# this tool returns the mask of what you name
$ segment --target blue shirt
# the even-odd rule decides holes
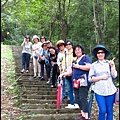
[[[117,71],[115,71],[115,73],[112,77],[110,70],[110,66],[107,60],[103,63],[99,63],[101,62],[97,61],[92,64],[90,69],[89,72],[88,80],[91,81],[92,81],[92,76],[96,76],[94,77],[100,76],[106,73],[108,73],[109,76],[107,80],[100,80],[94,83],[94,92],[100,95],[101,95],[105,96],[114,94],[116,92],[116,88],[113,82],[113,79],[111,78],[116,78],[117,76]]]
[[[73,76],[72,74],[73,78],[74,79],[78,80],[83,74],[86,74],[88,85],[90,85],[90,82],[88,80],[88,75],[89,71],[82,70],[77,68],[72,68],[73,70]],[[81,59],[77,64],[81,65],[85,65],[85,63],[83,62],[90,63],[91,65],[92,61],[91,59],[88,55],[84,55]]]

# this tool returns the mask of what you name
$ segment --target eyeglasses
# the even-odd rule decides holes
[[[97,52],[97,54],[101,54],[99,53],[104,54],[104,52],[103,52]]]
[[[65,45],[67,46],[68,45],[72,45],[70,43],[68,44]]]

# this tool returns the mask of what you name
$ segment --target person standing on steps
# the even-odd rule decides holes
[[[39,41],[39,37],[36,35],[34,35],[32,39],[34,43],[32,47],[32,52],[33,62],[34,74],[34,78],[36,78],[40,79],[41,78],[40,74],[41,70],[40,72],[40,67],[41,67],[38,61],[39,57],[38,56],[39,51],[40,52],[42,48],[40,42]]]
[[[73,47],[73,57],[76,57],[76,59],[73,63],[72,67],[66,72],[64,72],[58,76],[60,80],[63,76],[67,76],[72,74],[73,85],[74,87],[75,100],[78,104],[80,108],[81,112],[80,117],[78,119],[84,120],[88,120],[88,93],[90,85],[90,82],[88,80],[88,75],[90,67],[92,63],[92,62],[91,58],[87,55],[86,55],[83,47],[79,44]]]
[[[99,109],[99,111],[98,120],[113,120],[113,107],[115,98],[116,88],[113,82],[113,79],[111,78],[115,78],[117,77],[117,73],[114,62],[113,60],[106,60],[106,58],[108,58],[110,54],[110,50],[109,52],[104,45],[98,44],[92,51],[92,55],[98,60],[93,63],[92,64],[89,73],[89,81],[94,83],[94,90],[95,96]]]
[[[39,63],[41,67],[40,69],[41,73],[40,72],[41,78],[41,80],[44,80],[44,71],[45,61],[43,60]],[[43,44],[44,43],[48,40],[47,39],[44,35],[40,37],[41,47]],[[42,49],[39,54],[40,54],[39,58],[43,53],[43,46]]]
[[[56,46],[59,50],[57,58],[57,64],[59,68],[59,70],[62,66],[62,71],[63,73],[65,69],[63,68],[65,68],[63,64],[62,65],[63,56],[65,56],[66,49],[65,46],[65,42],[63,40],[59,40],[56,44]],[[63,97],[61,98],[66,99],[67,99],[67,93],[66,82],[64,77],[62,77],[63,83]]]
[[[56,70],[57,72],[57,65],[58,67],[57,62],[57,51],[55,47],[51,46],[50,48],[49,46],[50,56],[51,69],[52,71],[51,70],[52,74],[51,78],[52,82],[52,85],[49,87],[53,88],[57,88],[56,87],[57,82],[56,84],[57,73]],[[46,83],[49,84],[50,84],[50,80]]]
[[[43,61],[44,61],[44,64],[42,64],[41,65],[42,69],[41,70],[41,80],[44,80],[44,65],[45,63],[46,74],[47,76],[47,81],[51,80],[50,79],[50,62],[49,58],[50,60],[50,55],[49,48],[47,46],[47,41],[45,41],[44,43],[43,41],[42,48],[42,52],[40,52],[40,56],[39,56],[42,60]],[[43,63],[43,62],[42,62],[42,63]]]
[[[26,35],[22,44],[20,45],[23,47],[21,56],[22,58],[22,68],[21,73],[25,73],[24,72],[28,73],[29,71],[30,60],[32,47],[32,43],[30,41],[30,36],[28,35]]]
[[[72,41],[73,40],[66,40],[65,44],[66,48],[66,52],[64,57],[63,55],[63,59],[62,64],[63,64],[65,68],[62,68],[66,70],[65,71],[69,70],[71,68],[73,60],[76,58],[74,57],[73,56],[73,51],[72,44],[73,46]],[[65,79],[67,86],[68,91],[68,95],[70,103],[69,102],[68,106],[64,107],[67,108],[72,109],[73,108],[77,109],[78,108],[79,110],[79,107],[77,103],[74,104],[73,88],[72,76],[71,74],[70,76],[66,76]]]

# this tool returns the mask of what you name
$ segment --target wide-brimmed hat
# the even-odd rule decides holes
[[[48,40],[47,39],[46,43],[50,43],[52,41]]]
[[[97,45],[94,49],[93,47],[92,54],[95,58],[97,58],[97,54],[96,56],[98,50],[103,50],[105,53],[105,58],[109,57],[110,53],[111,52],[107,50],[104,45],[98,44],[100,45]]]
[[[56,44],[57,49],[61,43],[62,44],[65,46],[65,42],[63,40],[59,40]]]
[[[46,41],[42,43],[42,47],[45,45],[43,44],[47,44],[47,43]]]
[[[39,37],[36,35],[34,35],[32,39],[34,42],[34,40],[36,37],[39,41]]]

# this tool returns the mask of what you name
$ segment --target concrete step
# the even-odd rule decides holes
[[[70,113],[63,114],[59,114],[55,113],[57,114],[39,114],[29,115],[24,117],[25,119],[26,120],[75,120],[79,117],[80,113],[72,113],[68,114]]]
[[[45,100],[41,99],[25,99],[21,98],[21,102],[23,103],[36,104],[56,104],[56,99],[52,100],[48,100],[44,99]],[[67,104],[67,101],[64,101],[65,104]]]
[[[21,96],[24,98],[29,99],[40,99],[51,100],[56,99],[56,95],[35,95],[37,94],[33,95],[29,95],[25,94]]]
[[[56,89],[55,91],[32,91],[28,90],[24,90],[21,92],[22,95],[27,94],[32,94],[36,95],[34,94],[39,95],[56,95],[57,93]]]
[[[22,111],[24,114],[25,115],[40,114],[56,114],[57,110],[55,109],[28,109],[26,110],[22,110]],[[70,113],[68,114],[75,112],[73,113],[77,113],[81,111],[77,109],[78,110],[74,109],[62,109],[62,107],[59,111],[59,114],[63,114]]]
[[[21,108],[22,106],[22,109],[26,110],[24,109],[41,109],[39,108],[44,109],[55,109],[56,108],[56,104],[30,104],[26,103],[28,104],[22,104]],[[61,106],[61,108],[66,108],[64,107],[68,105],[63,103]]]
[[[51,88],[49,87],[45,88],[35,87],[27,88],[23,86],[20,88],[23,90],[32,91],[30,92],[35,91],[40,91],[38,92],[42,91],[40,92],[45,91],[52,91],[50,92],[55,91],[57,92],[57,88]]]

